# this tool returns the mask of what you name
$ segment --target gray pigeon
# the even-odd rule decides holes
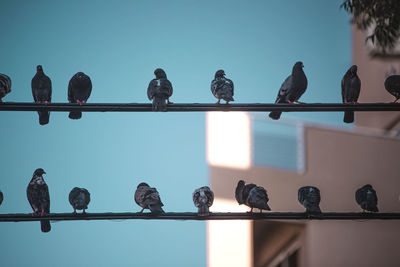
[[[396,98],[394,102],[395,104],[400,98],[400,75],[392,75],[388,77],[387,77],[384,83],[385,89]]]
[[[224,70],[219,70],[215,73],[215,77],[213,81],[212,79],[211,86],[211,91],[213,94],[218,100],[217,104],[220,104],[221,99],[225,100],[228,105],[229,101],[234,101],[233,97],[234,93],[234,86],[233,82],[229,79],[225,78],[225,74]]]
[[[156,78],[151,81],[148,86],[147,93],[149,100],[153,100],[152,105],[152,111],[167,111],[167,104],[174,104],[168,100],[172,96],[173,88],[171,82],[167,78],[167,76],[163,69],[159,68],[154,71]]]
[[[76,210],[83,210],[83,213],[85,213],[85,211],[88,207],[89,201],[90,203],[90,193],[84,188],[82,188],[74,187],[71,191],[69,195],[69,201],[74,210],[74,212],[72,213],[76,214]]]
[[[376,192],[370,184],[366,184],[366,185],[358,189],[355,194],[355,198],[358,205],[359,204],[363,210],[364,211],[377,212],[379,211],[377,205],[378,200]]]
[[[39,215],[42,216],[50,213],[50,199],[48,187],[44,180],[42,176],[46,172],[41,168],[36,169],[30,182],[27,188],[27,197],[30,204],[33,210],[33,216]],[[41,220],[41,228],[42,232],[49,232],[51,229],[50,220]]]
[[[275,104],[282,103],[288,103],[293,104],[294,102],[299,103],[304,103],[298,101],[307,88],[307,79],[305,74],[303,71],[303,67],[304,67],[303,63],[299,61],[295,63],[292,70],[292,74],[286,78],[281,87],[279,91],[276,99]],[[269,113],[269,117],[275,120],[277,120],[280,118],[282,111],[274,111]]]
[[[242,180],[240,180],[237,185],[235,193],[235,197],[239,204],[239,205],[244,204],[250,207],[251,209],[251,214],[253,210],[253,208],[259,208],[261,213],[262,211],[263,210],[271,210],[268,204],[267,203],[269,200],[267,193],[267,192],[263,187],[255,185],[256,184],[247,184]]]
[[[135,201],[141,208],[143,209],[139,212],[142,213],[144,209],[150,209],[151,213],[158,215],[159,214],[164,213],[162,206],[164,206],[160,199],[160,197],[158,191],[154,188],[150,188],[148,184],[144,183],[140,183],[137,187],[134,197]]]
[[[209,207],[211,207],[213,203],[214,199],[214,194],[208,186],[204,186],[202,187],[197,189],[193,192],[192,196],[194,204],[198,209],[198,215],[201,216],[205,216],[209,215]]]
[[[298,201],[306,208],[306,212],[309,213],[321,213],[321,211],[319,205],[321,198],[319,189],[313,186],[305,186],[298,189]]]
[[[2,102],[2,98],[6,96],[5,95],[11,92],[11,81],[10,77],[4,74],[0,74],[0,103]]]
[[[85,104],[89,97],[91,93],[92,89],[92,83],[90,77],[85,74],[82,72],[78,72],[73,76],[69,82],[68,89],[68,99],[69,103],[77,103],[81,105]],[[74,119],[80,119],[82,116],[82,112],[79,111],[69,112],[69,118]]]
[[[357,66],[353,64],[345,74],[342,79],[341,83],[342,95],[342,99],[343,103],[357,103],[357,101],[359,97],[361,86],[361,82],[357,74]],[[354,111],[345,111],[343,121],[346,123],[350,123],[354,122]]]
[[[44,75],[43,69],[41,65],[36,66],[37,72],[31,81],[32,93],[35,103],[49,103],[51,102],[52,90],[52,84],[50,79],[45,73]],[[39,121],[40,125],[44,125],[48,123],[49,122],[50,112],[45,110],[43,111],[38,111],[39,117]]]
[[[4,197],[2,192],[0,190],[0,206],[2,204]]]

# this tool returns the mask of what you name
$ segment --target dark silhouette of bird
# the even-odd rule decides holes
[[[35,103],[51,103],[52,91],[52,84],[50,78],[45,74],[41,65],[38,65],[36,68],[37,72],[33,78],[32,79],[31,83],[32,93],[34,100]],[[40,125],[44,125],[49,123],[50,112],[47,110],[40,110],[42,111],[38,111],[39,117],[39,121]]]
[[[167,104],[174,104],[168,100],[172,96],[173,88],[171,82],[167,78],[167,76],[164,70],[158,67],[154,72],[156,78],[150,81],[147,91],[148,98],[153,101],[152,104],[152,111],[167,111]]]
[[[361,81],[358,76],[357,73],[357,66],[353,64],[348,70],[343,77],[341,83],[342,100],[345,104],[349,103],[353,103],[353,104],[357,103],[359,97],[361,86]],[[346,123],[350,123],[354,122],[354,111],[345,111],[343,121]]]
[[[267,203],[269,200],[267,193],[267,192],[263,187],[255,185],[256,184],[247,184],[242,180],[240,180],[237,185],[235,193],[235,197],[239,204],[244,204],[250,207],[251,208],[250,213],[254,212],[253,211],[253,208],[259,208],[261,213],[262,211],[263,210],[271,210],[268,204]]]
[[[218,70],[215,74],[214,80],[212,80],[211,85],[211,91],[213,94],[218,100],[217,104],[220,104],[221,99],[225,100],[228,105],[229,101],[234,101],[233,97],[234,93],[234,86],[233,82],[229,79],[225,78],[225,74],[224,70]]]
[[[69,201],[74,210],[73,214],[76,214],[76,210],[83,210],[82,214],[86,212],[85,211],[88,207],[88,205],[90,201],[90,194],[87,189],[83,188],[74,187],[69,194]]]
[[[11,92],[11,81],[10,77],[4,74],[0,74],[0,103],[2,102],[2,98],[6,95]]]
[[[4,197],[3,193],[2,192],[1,190],[0,193],[0,206],[2,204]]]
[[[198,215],[201,216],[205,216],[209,215],[209,207],[211,207],[213,203],[214,199],[214,194],[211,189],[207,186],[203,186],[203,187],[197,189],[193,192],[192,196],[194,204],[198,209]]]
[[[46,172],[41,168],[36,169],[30,182],[27,188],[27,197],[30,204],[33,210],[33,216],[39,215],[42,216],[50,213],[50,199],[48,187],[43,178],[43,174]],[[41,220],[41,228],[42,232],[49,232],[51,229],[50,220]]]
[[[396,98],[395,99],[393,102],[396,103],[400,98],[400,75],[389,75],[391,76],[387,77],[384,83],[385,89]]]
[[[292,104],[296,103],[305,104],[302,102],[298,101],[305,91],[306,91],[308,82],[305,74],[303,71],[303,67],[304,67],[303,63],[299,61],[295,63],[292,70],[292,74],[287,77],[281,86],[276,99],[275,104],[282,103],[288,103]],[[282,111],[272,111],[269,115],[270,118],[277,120],[280,118]]]
[[[379,211],[377,206],[378,200],[376,192],[370,184],[366,184],[366,185],[358,189],[355,194],[355,198],[358,205],[359,204],[363,210],[364,211],[377,212]]]
[[[73,76],[69,82],[68,89],[68,99],[69,103],[77,103],[80,105],[82,105],[86,103],[91,93],[92,89],[92,83],[90,77],[85,74],[82,72],[78,72]],[[69,113],[69,118],[74,119],[80,119],[82,116],[82,112],[78,111],[74,111]]]
[[[143,209],[139,212],[142,213],[144,209],[149,209],[152,213],[157,215],[163,213],[164,213],[162,206],[164,206],[160,199],[159,192],[155,189],[157,188],[151,188],[148,184],[144,183],[140,183],[137,187],[134,197],[135,201],[141,208]]]
[[[319,205],[321,199],[320,194],[320,190],[317,188],[313,186],[305,186],[298,189],[298,201],[306,208],[306,212],[309,213],[321,213],[321,211]]]

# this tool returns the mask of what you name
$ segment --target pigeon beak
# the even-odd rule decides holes
[[[43,173],[46,174],[45,170]]]

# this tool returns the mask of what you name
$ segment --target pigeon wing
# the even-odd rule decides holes
[[[159,88],[159,82],[155,79],[154,79],[150,81],[147,91],[147,93],[149,100],[152,100],[154,97]]]
[[[283,103],[287,102],[287,98],[290,93],[290,92],[292,89],[292,75],[289,75],[282,84],[278,93],[275,103]]]

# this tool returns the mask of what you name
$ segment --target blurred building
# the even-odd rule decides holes
[[[207,159],[210,169],[210,183],[216,198],[213,211],[246,211],[250,209],[238,205],[234,197],[235,186],[240,179],[263,186],[267,189],[270,200],[269,204],[274,211],[305,211],[297,199],[297,191],[300,186],[313,185],[320,189],[322,198],[320,207],[324,211],[362,211],[355,201],[355,190],[368,183],[373,185],[378,195],[378,206],[381,212],[400,212],[400,179],[398,170],[400,147],[400,139],[398,135],[399,112],[357,112],[355,125],[351,128],[330,127],[282,119],[278,122],[270,121],[266,114],[230,113],[207,113]],[[211,221],[207,222],[208,266],[269,266],[273,267],[318,266],[398,266],[400,262],[400,255],[397,251],[397,242],[400,238],[399,221],[271,221]],[[386,76],[395,70],[400,73],[400,66],[397,56],[383,56],[364,45],[365,34],[353,29],[353,62],[358,65],[359,75],[362,81],[362,89],[359,102],[386,102],[393,101],[393,97],[386,92],[383,86]]]

